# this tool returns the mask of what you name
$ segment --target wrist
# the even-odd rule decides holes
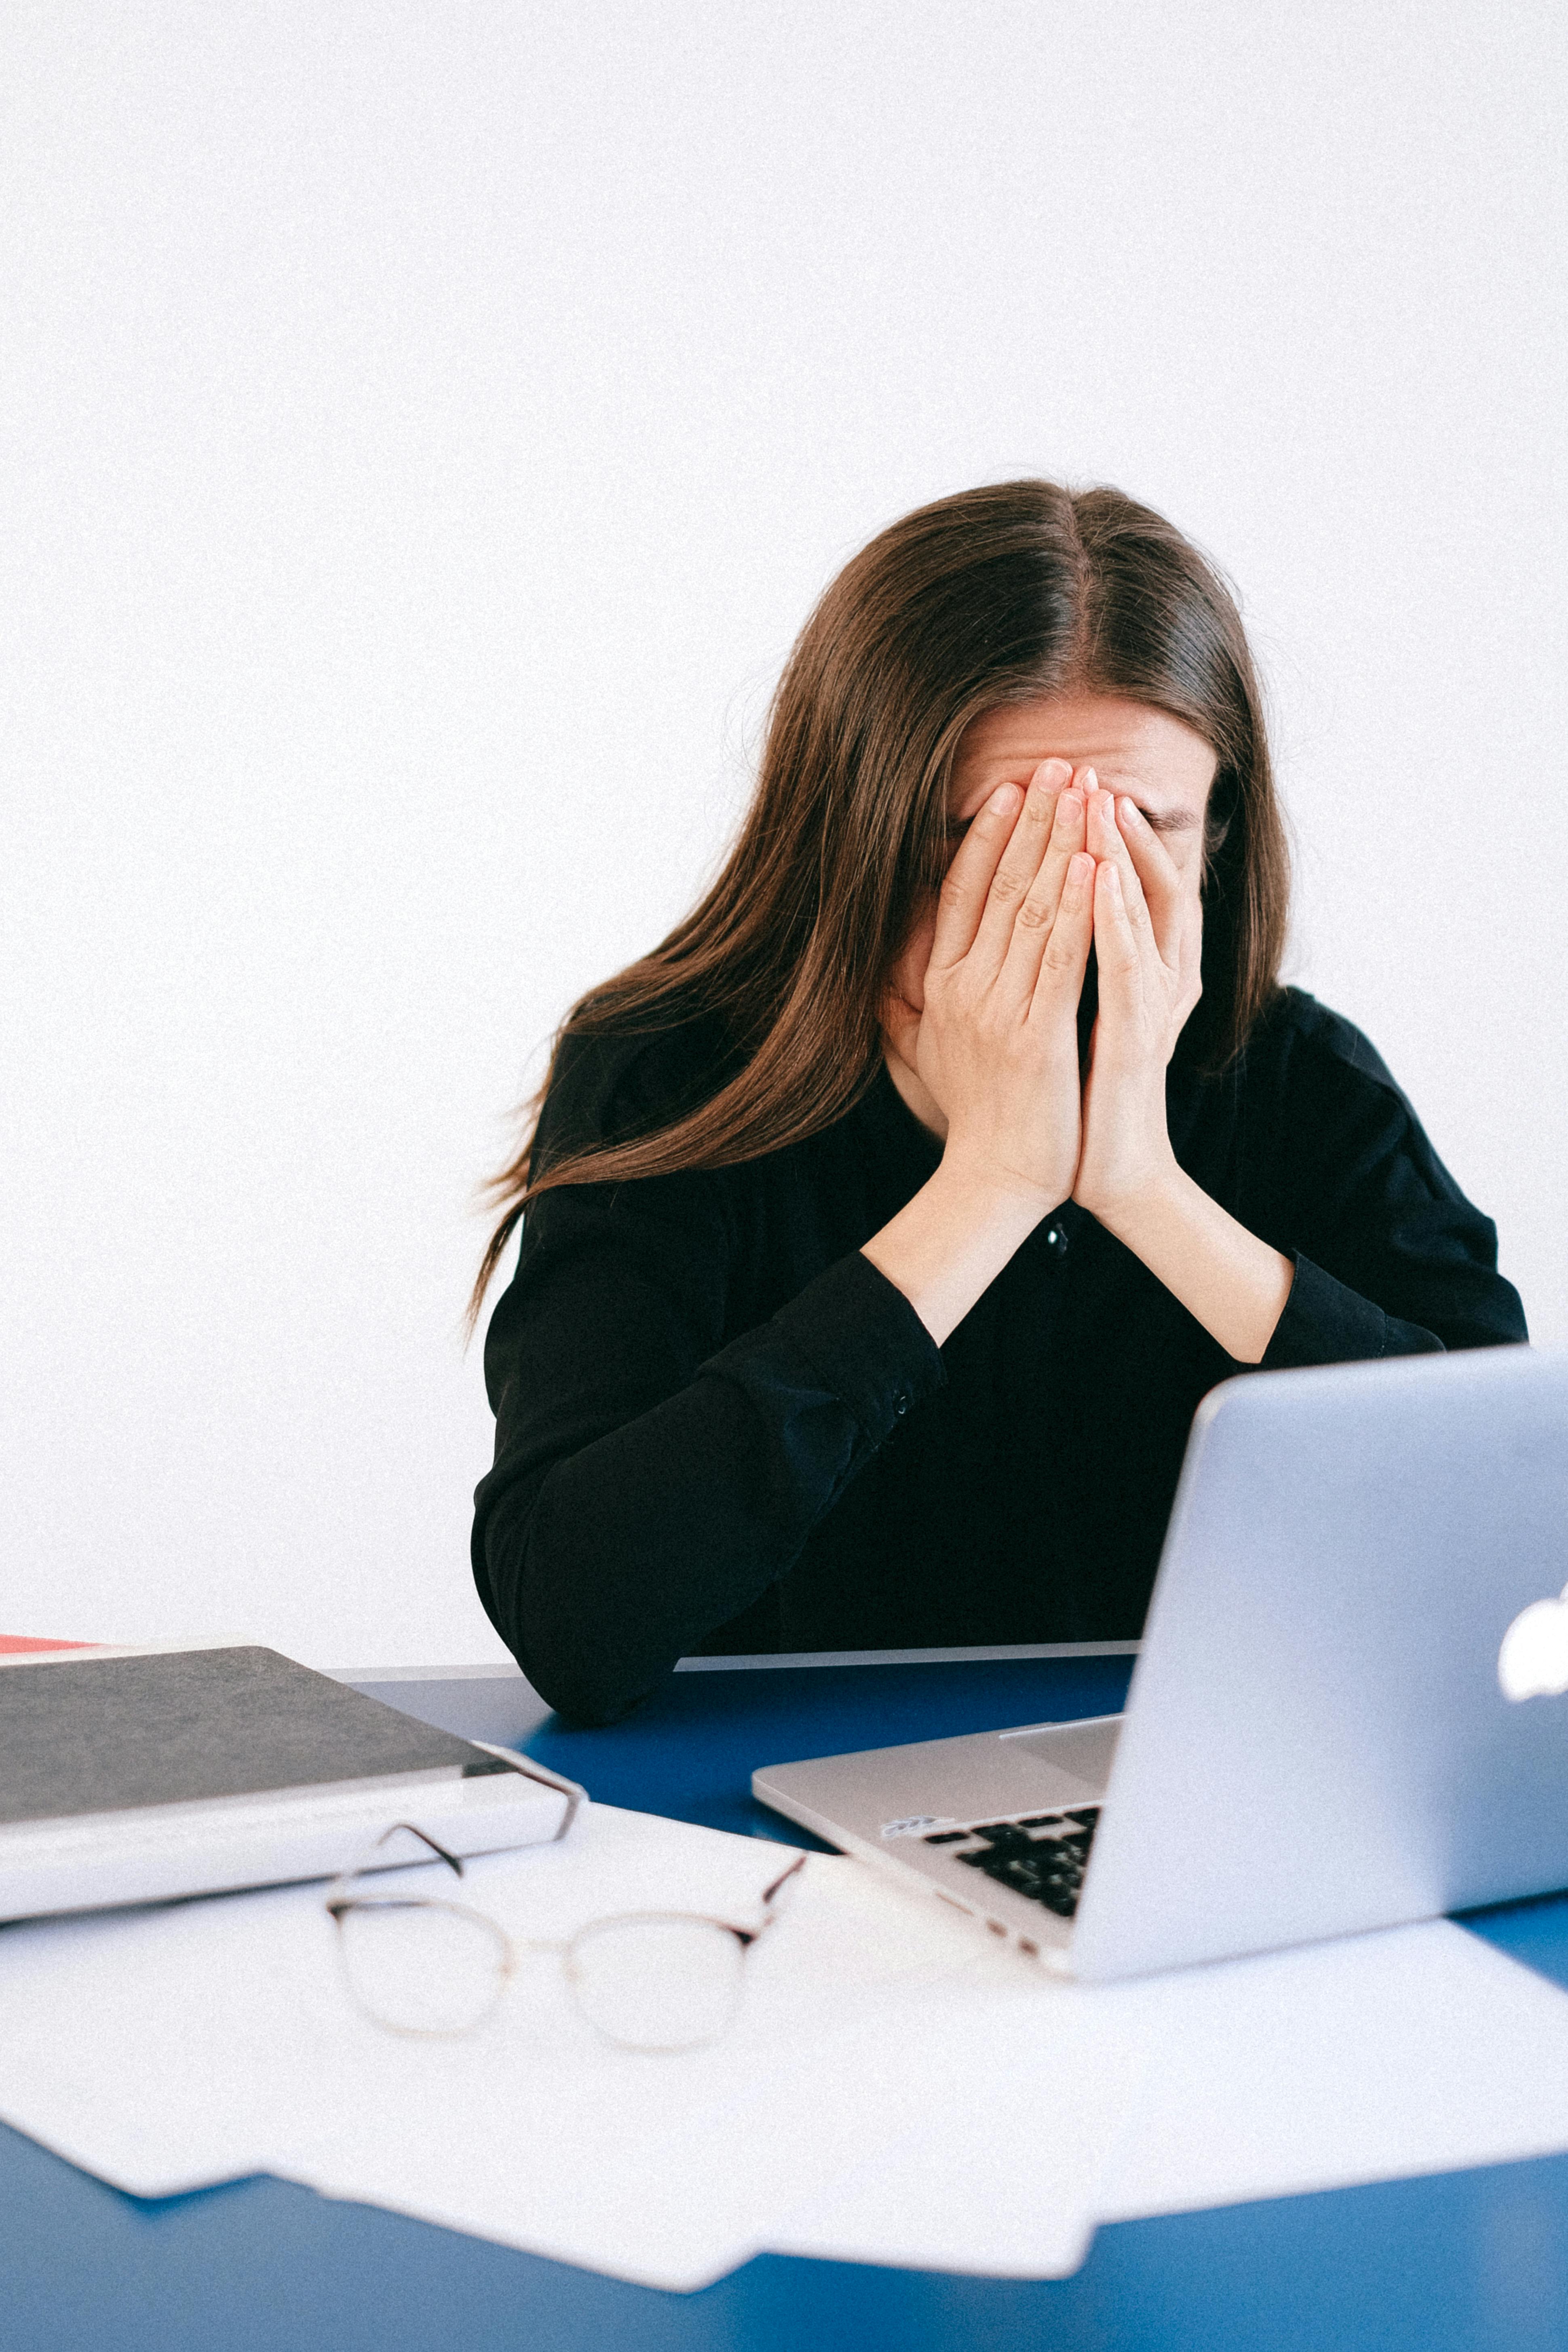
[[[890,1222],[861,1246],[863,1254],[906,1297],[939,1347],[942,1344],[1053,1204],[1039,1188],[1017,1184],[991,1167],[972,1168],[963,1156],[942,1163]]]
[[[1079,1200],[1103,1227],[1137,1255],[1144,1255],[1140,1245],[1181,1219],[1191,1206],[1191,1194],[1197,1189],[1176,1160],[1167,1140],[1163,1153],[1132,1179],[1102,1196]]]
[[[1242,1225],[1173,1160],[1163,1180],[1129,1196],[1110,1217],[1094,1213],[1150,1270],[1236,1361],[1255,1364],[1261,1362],[1289,1297],[1295,1271],[1293,1259]]]
[[[999,1164],[983,1150],[950,1139],[939,1166],[928,1182],[928,1190],[968,1226],[984,1225],[1017,1231],[1020,1240],[1068,1196],[1071,1180],[1054,1191]]]

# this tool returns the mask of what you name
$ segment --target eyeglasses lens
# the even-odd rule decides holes
[[[472,2030],[494,2008],[504,1986],[507,1958],[504,1938],[489,1922],[437,1902],[372,1902],[345,1910],[340,1921],[341,1951],[351,1990],[362,2008],[380,2024],[410,2034],[451,2035]]]
[[[578,1935],[567,1954],[566,1965],[581,2011],[604,2036],[626,2048],[668,2052],[695,2048],[719,2039],[734,2017],[742,1989],[743,1947],[734,1935],[714,1923],[693,1917],[665,1916],[598,1922]]]

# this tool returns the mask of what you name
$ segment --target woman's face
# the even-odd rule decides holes
[[[1026,787],[1037,766],[1048,758],[1071,761],[1076,782],[1091,767],[1100,786],[1131,796],[1194,891],[1201,878],[1205,813],[1217,762],[1210,747],[1195,731],[1169,714],[1131,700],[1087,693],[1046,697],[986,712],[967,728],[955,759],[949,794],[951,855],[955,853],[968,824],[997,785],[1011,781]],[[893,968],[885,1032],[890,1050],[904,1061],[912,1048],[912,1027],[923,1007],[923,984],[935,924],[934,895]]]

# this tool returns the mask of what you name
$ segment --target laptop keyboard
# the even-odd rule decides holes
[[[925,1844],[954,1847],[953,1859],[1039,1903],[1059,1918],[1070,1919],[1075,1914],[1100,1808],[1088,1807],[1066,1813],[1043,1814],[929,1833]]]

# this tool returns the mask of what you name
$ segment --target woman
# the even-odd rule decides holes
[[[796,644],[775,697],[757,792],[736,847],[708,897],[658,950],[583,1000],[560,1034],[531,1143],[493,1188],[506,1206],[474,1291],[474,1314],[514,1224],[526,1213],[518,1268],[489,1328],[485,1373],[498,1423],[495,1466],[478,1488],[472,1559],[484,1605],[532,1682],[562,1711],[588,1723],[623,1715],[683,1655],[1118,1638],[1140,1633],[1192,1413],[1208,1388],[1240,1370],[1523,1340],[1520,1299],[1496,1271],[1494,1226],[1462,1197],[1375,1052],[1351,1024],[1279,981],[1289,874],[1256,677],[1235,602],[1205,560],[1163,519],[1118,492],[1021,480],[936,501],[885,530],[832,583]]]

